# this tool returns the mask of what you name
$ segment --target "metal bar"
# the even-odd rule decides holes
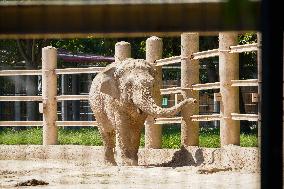
[[[42,38],[64,37],[67,35],[75,37],[74,34],[80,34],[96,36],[113,36],[124,33],[124,37],[138,33],[141,35],[157,33],[192,31],[207,31],[236,30],[243,31],[259,29],[260,13],[260,1],[247,1],[244,7],[242,3],[232,3],[222,0],[209,0],[203,1],[199,0],[163,1],[158,0],[150,1],[138,0],[132,1],[128,0],[126,1],[88,1],[86,4],[85,1],[67,1],[52,1],[42,2],[33,1],[30,3],[25,1],[7,2],[1,2],[0,7],[0,18],[10,18],[0,20],[0,38],[24,38],[24,36]],[[232,14],[232,7],[234,10]]]
[[[217,49],[211,49],[213,50],[204,51],[193,53],[192,57],[191,58],[195,60],[202,59],[206,58],[219,56],[219,50]]]
[[[56,97],[57,99],[57,101],[61,101],[72,100],[88,100],[89,98],[89,96],[87,95],[61,95]]]
[[[1,70],[0,72],[0,76],[10,76],[25,75],[40,75],[42,74],[41,70]]]
[[[235,120],[241,120],[254,121],[258,121],[258,115],[256,114],[245,114],[231,113],[232,119]]]
[[[202,90],[215,89],[219,89],[220,87],[220,82],[214,82],[216,83],[212,83],[198,84],[192,85],[192,89],[195,90]]]
[[[181,61],[181,56],[175,56],[171,57],[162,59],[156,60],[156,66],[162,66],[176,63],[180,63]]]
[[[258,79],[248,79],[246,80],[231,80],[232,86],[258,86]]]
[[[220,114],[213,114],[209,115],[195,115],[191,116],[193,122],[194,121],[200,121],[198,122],[205,121],[213,121],[220,120],[221,118]]]
[[[87,68],[70,68],[60,69],[56,69],[56,74],[76,74],[91,73],[98,73],[104,70],[106,68],[104,67],[89,67]]]
[[[0,101],[42,101],[42,96],[0,96]]]
[[[239,53],[246,52],[257,51],[258,49],[258,43],[251,43],[253,44],[238,45],[234,46],[230,46],[230,53]]]

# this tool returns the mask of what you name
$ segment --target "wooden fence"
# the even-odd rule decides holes
[[[233,144],[240,145],[240,120],[254,121],[258,121],[258,114],[239,114],[238,86],[259,86],[258,79],[239,80],[238,53],[254,51],[259,51],[260,44],[256,43],[243,45],[237,45],[237,34],[230,32],[219,33],[219,49],[215,49],[199,52],[199,37],[198,33],[183,33],[181,36],[181,55],[168,58],[161,58],[162,52],[162,39],[155,37],[148,38],[146,44],[146,60],[156,64],[158,70],[160,75],[162,71],[162,66],[177,63],[181,63],[181,86],[163,89],[159,89],[162,95],[169,94],[182,94],[188,97],[198,98],[200,90],[220,89],[220,93],[214,93],[214,99],[220,102],[220,114],[203,115],[199,115],[198,109],[199,105],[197,104],[192,109],[184,109],[181,113],[181,117],[163,118],[158,118],[154,120],[154,125],[145,125],[145,143],[148,148],[161,148],[161,124],[181,123],[181,139],[182,145],[189,146],[194,146],[199,145],[199,126],[198,122],[205,121],[220,121],[220,129],[221,145]],[[4,70],[0,71],[0,76],[35,75],[42,75],[42,96],[0,96],[0,101],[40,101],[42,109],[40,110],[43,114],[43,121],[0,121],[0,126],[43,126],[43,144],[57,144],[57,126],[97,126],[96,121],[57,121],[57,102],[69,100],[88,100],[88,95],[56,95],[57,75],[67,74],[98,73],[102,71],[105,67],[74,68],[57,69],[57,50],[52,47],[44,47],[42,53],[42,70]],[[219,56],[219,68],[220,82],[199,84],[199,60]],[[126,42],[118,42],[115,47],[115,61],[131,57],[131,45]],[[254,102],[258,101],[258,95],[256,94],[251,96]],[[161,95],[154,94],[155,99]]]

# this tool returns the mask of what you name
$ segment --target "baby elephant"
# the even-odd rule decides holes
[[[121,62],[116,62],[109,65],[100,73],[96,76],[92,82],[89,95],[89,102],[97,120],[99,130],[102,136],[104,147],[104,160],[107,165],[117,165],[114,156],[115,145],[116,143],[117,155],[121,161],[120,165],[138,165],[138,152],[140,140],[141,130],[148,115],[156,117],[167,117],[172,116],[178,113],[184,105],[195,103],[195,99],[189,98],[170,108],[162,108],[156,104],[152,96],[156,72],[154,66],[146,61],[141,59],[127,59]]]

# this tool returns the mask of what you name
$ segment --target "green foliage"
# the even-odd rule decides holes
[[[162,148],[179,148],[181,143],[180,138],[180,126],[176,124],[174,125],[166,125],[162,127]]]
[[[79,130],[73,130],[59,129],[59,134],[58,141],[59,139],[59,144],[65,144],[84,145],[90,145],[99,146],[103,145],[102,142],[102,140],[97,128],[83,128]]]
[[[239,35],[238,38],[239,44],[249,44],[255,42],[257,42],[257,37],[256,33],[252,32],[248,32],[250,33],[246,33],[242,35]]]
[[[63,145],[68,144],[79,145],[102,146],[102,140],[97,128],[83,128],[79,130],[68,130],[59,128],[59,144]],[[21,144],[42,144],[42,128],[34,128],[23,130],[16,131],[10,128],[0,131],[0,144],[6,144],[10,145]],[[176,125],[164,125],[162,132],[163,133],[162,140],[162,148],[173,148],[177,149],[180,148],[180,126]],[[200,146],[203,147],[216,148],[220,147],[219,129],[201,129],[199,138]],[[257,137],[255,133],[251,134],[241,134],[241,146],[246,147],[253,147],[257,146]],[[141,147],[145,146],[144,132],[142,132],[140,143]]]
[[[239,56],[240,60],[240,79],[252,79],[257,78],[257,53],[254,51],[250,52],[241,53]],[[247,33],[243,35],[239,35],[238,40],[240,44],[248,44],[257,42],[257,37],[256,33]]]
[[[217,148],[220,147],[220,137],[219,130],[217,129],[201,129],[200,133],[199,142],[201,147]]]
[[[5,129],[1,131],[0,132],[0,144],[7,144],[11,145],[22,144],[42,144],[42,129],[40,128],[35,128],[23,130],[15,130],[8,128],[10,129]]]
[[[240,145],[244,147],[251,147],[258,146],[257,136],[254,132],[254,134],[241,134],[240,139],[241,137]]]
[[[0,66],[7,67],[12,66],[19,62],[19,61],[23,60],[19,54],[20,54],[18,50],[18,49],[17,45],[16,40],[0,40]]]

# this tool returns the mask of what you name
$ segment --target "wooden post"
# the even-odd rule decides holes
[[[183,33],[181,36],[181,55],[182,59],[181,64],[181,88],[191,88],[193,84],[199,83],[199,60],[189,60],[192,54],[199,51],[199,33]],[[193,122],[190,117],[192,115],[199,115],[199,103],[195,103],[193,108],[192,105],[184,107],[181,112],[182,117],[181,128],[181,144],[184,146],[199,146],[199,122]],[[183,91],[183,96],[189,98],[195,98],[199,102],[199,91],[187,90],[189,91]]]
[[[237,39],[237,33],[227,32],[219,33],[219,48],[220,52],[219,57],[219,67],[220,87],[220,91],[222,99],[220,106],[220,113],[221,117],[220,124],[220,128],[221,146],[227,145],[229,144],[240,145],[240,121],[232,120],[231,113],[239,113],[239,87],[231,87],[231,80],[237,80],[239,77],[239,57],[237,53],[229,53],[230,49],[230,46],[238,44]]]
[[[119,42],[118,41],[115,45],[115,61],[116,63],[124,60],[128,58],[131,58],[131,44],[127,42],[123,41]],[[117,131],[116,134],[116,156],[119,157],[121,153],[121,149],[117,147],[119,143],[119,139]],[[121,164],[121,158],[117,158],[118,164]]]
[[[123,41],[119,42],[118,41],[115,45],[115,62],[122,61],[126,59],[131,57],[131,47],[130,43]]]
[[[261,91],[262,77],[262,61],[261,63],[262,58],[261,53],[262,55],[261,46],[262,42],[261,33],[259,32],[258,31],[257,36],[258,49],[257,54],[257,61],[258,79],[258,146],[260,149],[261,145],[261,97],[262,89]]]
[[[57,119],[57,103],[56,99],[57,93],[57,76],[55,72],[55,70],[57,66],[57,52],[56,48],[49,46],[48,47],[44,47],[42,50],[42,87],[43,109],[43,145],[52,145],[57,144],[58,135],[57,131],[57,127],[56,123]]]
[[[162,142],[162,126],[160,125],[154,125],[154,117],[150,116],[146,119],[145,124],[145,148],[161,148]],[[146,60],[151,63],[154,63],[156,59],[157,60],[162,58],[163,46],[163,44],[162,39],[155,36],[152,36],[146,40]],[[156,71],[155,82],[153,92],[153,97],[156,103],[161,106],[162,104],[162,99],[161,95],[160,90],[162,83],[162,67],[156,67]]]

